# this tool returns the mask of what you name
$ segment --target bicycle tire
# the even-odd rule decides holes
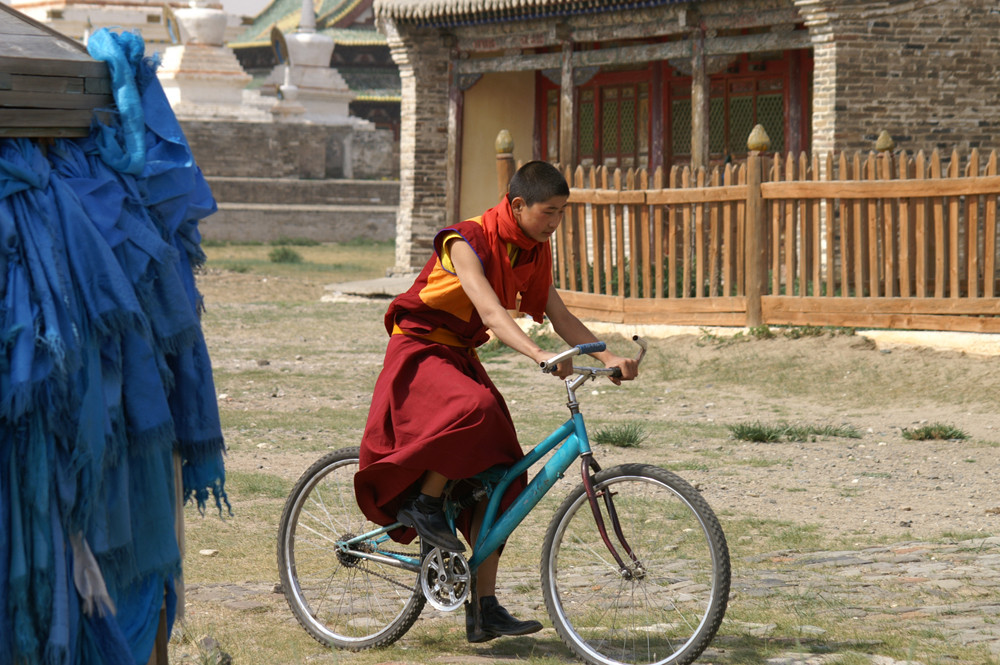
[[[688,665],[700,655],[715,636],[725,614],[730,586],[730,564],[726,539],[717,519],[703,497],[682,478],[660,467],[642,464],[626,464],[599,472],[594,480],[597,493],[610,489],[625,538],[645,568],[645,575],[624,576],[601,538],[582,483],[564,500],[548,527],[542,549],[541,574],[544,599],[552,623],[563,642],[583,660],[594,665]],[[632,562],[615,536],[602,499],[598,498],[610,538],[626,562]]]
[[[333,451],[317,461],[304,472],[287,498],[279,525],[277,555],[282,590],[296,619],[313,638],[327,646],[356,651],[391,644],[400,638],[413,625],[424,606],[425,599],[420,587],[419,574],[374,561],[350,556],[338,551],[335,543],[347,536],[355,536],[380,528],[362,515],[355,498],[353,479],[359,464],[359,447]],[[418,539],[406,547],[392,542],[391,549],[419,559],[420,546]]]

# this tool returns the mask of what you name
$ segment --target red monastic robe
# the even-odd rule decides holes
[[[377,381],[361,446],[360,469],[354,480],[358,504],[365,515],[378,525],[392,524],[402,503],[416,492],[426,470],[434,470],[453,480],[467,479],[495,465],[511,465],[523,456],[507,406],[473,349],[488,340],[487,330],[452,269],[443,243],[457,235],[471,246],[481,261],[487,277],[505,308],[515,309],[517,296],[521,296],[521,310],[541,322],[551,283],[551,251],[548,243],[537,243],[523,235],[512,216],[506,199],[483,215],[440,231],[435,240],[435,253],[408,291],[395,299],[385,315],[386,330],[391,334],[382,371]],[[505,494],[505,506],[525,485],[525,475]],[[411,528],[392,533],[397,540],[408,543],[416,534]],[[469,540],[469,514],[459,519],[459,526]]]

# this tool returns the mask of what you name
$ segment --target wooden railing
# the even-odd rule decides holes
[[[668,323],[702,325],[808,325],[1000,332],[1000,276],[997,271],[999,178],[996,151],[983,160],[975,149],[965,160],[953,152],[946,164],[936,151],[930,156],[890,152],[819,157],[770,157],[752,151],[746,163],[697,172],[674,168],[669,173],[578,168],[565,174],[571,185],[570,204],[554,243],[554,279],[572,310],[587,318],[628,323]]]

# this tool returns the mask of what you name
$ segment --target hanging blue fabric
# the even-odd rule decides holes
[[[109,122],[95,125],[87,139],[55,141],[46,152],[27,139],[0,139],[0,664],[81,663],[131,665],[148,661],[163,603],[171,627],[177,601],[172,588],[181,563],[174,528],[174,452],[182,456],[184,493],[203,512],[210,494],[220,512],[229,505],[224,486],[224,447],[209,359],[199,321],[200,304],[192,269],[203,261],[197,222],[215,210],[215,202],[170,109],[139,36],[99,30],[88,42],[92,55],[108,62],[116,106]]]

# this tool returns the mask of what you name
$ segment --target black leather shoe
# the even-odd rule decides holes
[[[413,527],[424,542],[445,551],[456,552],[462,552],[466,549],[464,545],[451,530],[443,513],[443,500],[439,497],[432,497],[422,494],[399,510],[397,518],[404,526]]]
[[[515,636],[531,634],[540,631],[543,627],[540,622],[531,620],[525,621],[517,620],[502,606],[498,602],[495,596],[485,596],[480,598],[480,630],[477,632],[467,629],[467,640],[474,643],[486,642],[500,636]]]

